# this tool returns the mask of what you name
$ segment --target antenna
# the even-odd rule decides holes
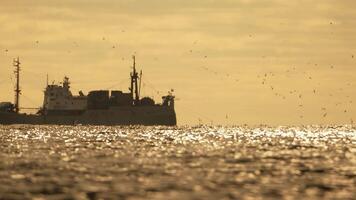
[[[13,60],[13,65],[15,68],[14,74],[15,74],[16,81],[15,90],[14,89],[15,93],[15,112],[18,113],[19,111],[19,100],[21,92],[20,87],[20,63],[19,56],[18,58]]]
[[[49,77],[47,72],[46,79],[46,87],[48,87],[49,83]]]
[[[135,65],[136,67],[135,55],[133,55],[133,66],[134,72],[136,72]]]
[[[138,105],[139,101],[138,87],[138,83],[137,81],[138,77],[138,73],[136,71],[136,65],[135,56],[133,56],[133,72],[129,75],[131,75],[131,83],[130,92],[134,101],[133,100],[133,105]]]
[[[141,90],[142,76],[142,70],[140,70],[139,84],[139,90],[138,95],[140,98]]]

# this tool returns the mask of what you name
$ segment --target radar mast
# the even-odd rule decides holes
[[[136,65],[135,56],[133,56],[133,72],[130,73],[131,77],[131,83],[130,92],[132,96],[133,100],[133,105],[138,105],[139,103],[139,95],[138,82],[138,78],[139,78],[138,74],[136,70]]]
[[[18,58],[13,60],[13,65],[15,68],[14,74],[15,74],[16,81],[15,90],[14,89],[15,93],[15,112],[18,113],[19,111],[19,100],[21,92],[20,87],[20,63],[19,56]]]

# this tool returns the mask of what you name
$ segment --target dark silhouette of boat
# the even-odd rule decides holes
[[[44,99],[43,104],[36,114],[30,114],[20,113],[19,100],[21,92],[20,87],[20,65],[19,58],[14,59],[16,81],[15,92],[15,103],[5,102],[0,102],[0,124],[47,124],[70,125],[76,124],[91,125],[165,125],[172,126],[176,125],[176,115],[174,106],[175,98],[171,90],[167,95],[162,97],[162,103],[158,104],[150,97],[146,97],[140,98],[142,73],[138,74],[136,67],[135,57],[133,55],[133,69],[130,74],[131,80],[131,84],[128,93],[116,90],[111,91],[105,90],[90,91],[86,96],[80,90],[79,95],[71,94],[69,78],[65,77],[61,85],[53,84],[47,84],[44,94]]]

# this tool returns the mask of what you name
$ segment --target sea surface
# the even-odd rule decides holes
[[[116,127],[94,126],[41,126],[17,125],[15,126],[0,126],[0,199],[152,199],[312,199],[356,199],[356,128],[349,126],[259,127],[215,127],[209,126],[187,127]]]

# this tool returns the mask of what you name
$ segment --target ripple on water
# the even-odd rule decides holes
[[[115,198],[154,199],[193,199],[284,198],[351,199],[356,197],[356,129],[349,126],[331,126],[327,127],[317,126],[289,127],[211,127],[207,126],[193,127],[142,127],[138,126],[126,127],[84,126],[35,126],[18,125],[14,126],[0,126],[0,199],[18,199],[35,198],[56,199],[69,198],[86,199]]]

